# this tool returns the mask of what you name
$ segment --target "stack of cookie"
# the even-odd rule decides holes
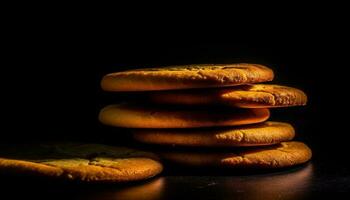
[[[193,147],[193,152],[174,151],[161,153],[162,158],[177,163],[194,166],[212,166],[268,168],[277,168],[291,166],[307,162],[311,157],[311,151],[304,143],[291,141],[295,135],[294,129],[289,123],[267,121],[270,115],[269,108],[306,105],[307,96],[300,90],[294,88],[276,85],[260,84],[262,82],[271,81],[274,76],[273,71],[265,66],[254,64],[224,64],[222,65],[200,65],[174,66],[162,68],[140,69],[108,74],[102,80],[102,87],[105,91],[118,92],[135,92],[143,101],[147,100],[152,103],[146,104],[137,101],[108,106],[102,109],[99,116],[100,121],[105,124],[120,127],[130,128],[136,140],[147,144]],[[200,147],[211,147],[211,149],[222,147],[229,147],[222,151],[201,152]]]

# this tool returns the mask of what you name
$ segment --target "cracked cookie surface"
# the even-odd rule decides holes
[[[218,167],[257,168],[279,168],[292,166],[304,163],[311,159],[312,153],[309,147],[303,143],[293,141],[291,142],[283,142],[274,146],[260,147],[244,150],[231,150],[232,152],[219,153],[201,152],[163,152],[159,153],[162,158],[171,162],[184,165],[201,167],[206,166]]]
[[[262,123],[235,127],[223,127],[207,129],[165,129],[136,129],[132,130],[134,138],[138,141],[145,143],[164,145],[194,146],[199,147],[242,146],[255,146],[270,145],[286,141],[292,140],[295,135],[294,127],[287,123],[267,121]]]
[[[173,66],[158,68],[138,69],[113,73],[108,74],[104,76],[100,84],[105,91],[143,91],[166,90],[196,88],[219,87],[237,85],[256,83],[270,81],[273,79],[274,75],[272,70],[262,65],[241,63],[242,64],[205,64],[191,65]]]
[[[233,126],[263,122],[269,118],[269,110],[264,108],[252,109],[220,108],[207,108],[203,109],[193,108],[188,108],[162,107],[149,105],[133,104],[126,104],[119,104],[107,106],[100,111],[99,120],[106,125],[129,128],[188,128],[205,127],[228,126]]]
[[[114,147],[96,144],[51,144],[47,145],[38,145],[0,146],[0,171],[3,173],[8,173],[34,175],[76,180],[88,182],[122,182],[140,180],[152,177],[156,175],[162,171],[162,166],[158,159],[154,154],[122,147]]]
[[[307,97],[305,93],[298,89],[279,85],[259,84],[255,84],[253,85],[244,85],[227,88],[209,89],[186,90],[174,91],[165,91],[155,92],[147,94],[149,100],[156,103],[167,104],[183,104],[188,105],[221,104],[230,105],[234,107],[249,108],[271,108],[276,107],[299,106],[307,104]]]

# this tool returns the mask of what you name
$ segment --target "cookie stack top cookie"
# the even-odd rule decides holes
[[[256,64],[201,64],[199,65],[191,65],[173,66],[157,68],[137,69],[126,71],[107,74],[102,80],[101,83],[103,90],[108,91],[145,91],[168,90],[181,89],[200,88],[221,87],[256,83],[270,81],[274,78],[274,74],[272,70],[264,66]]]

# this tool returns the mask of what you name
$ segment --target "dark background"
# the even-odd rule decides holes
[[[116,22],[108,26],[114,28],[90,27],[77,31],[74,23],[63,29],[57,27],[28,25],[6,39],[10,44],[7,49],[9,62],[2,67],[1,78],[3,90],[1,97],[2,116],[1,143],[13,144],[22,143],[34,143],[50,141],[74,141],[129,145],[135,145],[125,134],[124,130],[102,126],[97,119],[98,112],[105,105],[113,102],[118,98],[118,94],[108,94],[101,91],[99,83],[103,75],[110,72],[136,68],[151,67],[178,64],[213,63],[232,63],[243,62],[264,64],[275,70],[275,83],[299,88],[305,91],[309,98],[308,105],[304,107],[272,109],[272,119],[289,122],[294,125],[297,131],[297,140],[305,141],[312,149],[314,154],[312,165],[317,169],[313,181],[314,186],[309,190],[315,193],[347,192],[349,188],[348,155],[348,92],[349,44],[345,30],[331,24],[308,22],[301,26],[279,27],[271,28],[262,24],[245,29],[228,24],[232,27],[196,29],[196,25],[193,29],[164,26],[168,23],[155,27],[146,24],[140,25],[136,28],[132,26],[123,26]],[[210,175],[210,171],[192,172],[198,177]],[[177,171],[176,175],[188,174],[188,171]],[[168,191],[177,192],[170,185]],[[171,171],[164,174],[172,176]],[[173,187],[181,185],[179,181]],[[173,194],[169,192],[169,198]]]

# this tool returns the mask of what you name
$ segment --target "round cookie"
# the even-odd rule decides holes
[[[166,90],[180,89],[197,88],[220,87],[246,84],[270,81],[273,79],[274,75],[272,70],[264,66],[256,64],[243,64],[200,64],[194,65],[172,66],[160,68],[152,68],[138,69],[107,74],[103,78],[101,82],[102,89],[106,91],[143,91]]]
[[[309,147],[304,144],[305,143],[291,141],[293,142],[283,142],[274,146],[260,147],[248,150],[242,150],[230,153],[215,153],[203,152],[199,153],[181,152],[176,152],[160,153],[161,157],[166,160],[176,163],[190,166],[205,167],[203,166],[221,167],[244,168],[279,168],[292,166],[304,163],[311,159],[312,153]]]
[[[127,104],[119,104],[117,105],[111,105],[102,109],[99,115],[99,118],[102,123],[113,126],[129,128],[191,128],[204,127],[227,126],[233,126],[238,125],[251,124],[266,121],[269,117],[269,110],[264,108],[260,109],[247,109],[207,108],[206,110],[192,109],[180,110],[176,108],[167,108]]]
[[[291,140],[295,135],[294,127],[287,123],[267,121],[259,124],[241,126],[237,127],[228,127],[205,129],[137,129],[133,130],[133,137],[138,141],[145,143],[165,145],[178,145],[183,146],[206,147],[253,146],[269,145]]]
[[[149,178],[159,174],[162,170],[162,165],[154,154],[121,147],[116,147],[94,144],[53,144],[49,145],[36,145],[1,147],[0,156],[0,173],[11,173],[19,175],[30,175],[59,178],[70,180],[75,180],[87,182],[123,182],[141,180]]]
[[[153,102],[163,104],[186,104],[184,105],[225,104],[242,108],[268,108],[281,107],[305,105],[307,101],[307,95],[302,91],[295,88],[277,85],[257,84],[252,85],[244,85],[227,88],[209,89],[186,90],[174,91],[165,91],[155,92],[147,94],[148,99]]]

